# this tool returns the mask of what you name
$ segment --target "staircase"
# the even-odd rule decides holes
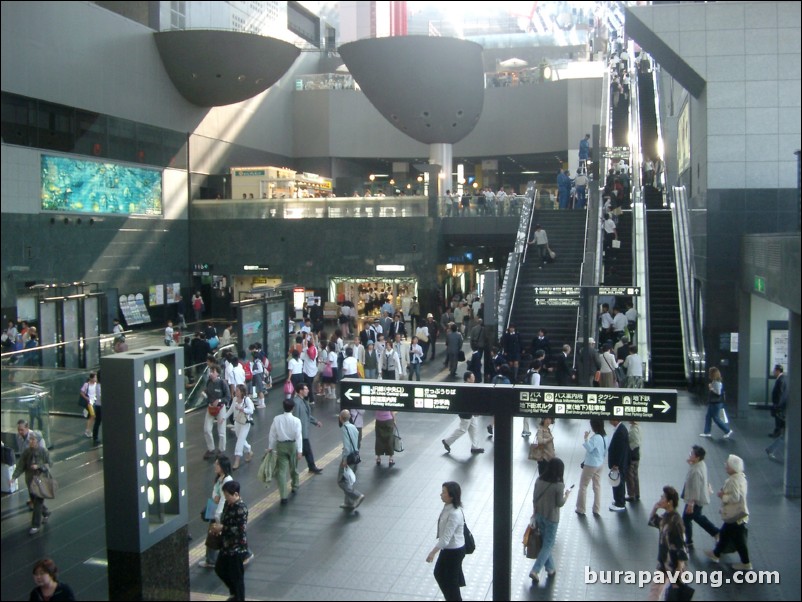
[[[658,210],[647,212],[649,284],[649,297],[648,301],[650,317],[652,373],[651,383],[654,388],[686,388],[688,383],[685,374],[677,275],[672,217],[671,211]]]
[[[609,286],[633,286],[632,265],[633,261],[632,252],[632,210],[626,210],[618,217],[617,236],[622,246],[618,249],[610,249],[605,253],[603,283]]]
[[[571,307],[535,305],[533,287],[537,285],[579,285],[584,250],[586,211],[536,211],[532,224],[540,223],[547,233],[551,249],[557,253],[555,261],[539,269],[540,263],[535,245],[529,247],[526,262],[521,266],[518,283],[511,311],[510,323],[515,325],[522,338],[525,347],[529,347],[541,327],[547,330],[553,354],[559,353],[566,342],[574,348],[578,306]],[[525,372],[528,367],[522,365],[520,373]]]

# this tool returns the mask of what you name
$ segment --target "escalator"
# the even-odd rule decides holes
[[[649,270],[648,287],[649,324],[651,339],[651,386],[658,388],[686,388],[688,383],[685,371],[685,353],[681,320],[677,268],[675,253],[673,225],[671,212],[666,210],[648,211],[647,229]]]
[[[633,262],[632,247],[632,211],[625,211],[618,217],[617,236],[621,244],[619,249],[608,249],[604,255],[604,269],[603,284],[610,286],[633,286],[633,273],[632,266]]]
[[[539,305],[535,303],[534,287],[540,285],[578,285],[580,281],[585,241],[586,211],[542,211],[535,214],[533,223],[540,223],[547,233],[550,247],[557,255],[555,261],[541,268],[535,245],[529,247],[526,262],[521,265],[511,311],[509,323],[515,325],[523,340],[524,346],[528,347],[540,328],[547,329],[553,354],[559,353],[565,343],[574,348],[578,306],[565,306]],[[525,372],[526,367],[522,366],[520,374]]]
[[[637,75],[638,95],[638,106],[640,126],[641,151],[644,161],[650,160],[654,161],[658,156],[658,127],[655,100],[654,80],[652,71],[640,70]],[[657,209],[662,208],[662,193],[655,187],[653,177],[645,178],[643,184],[643,200],[647,209]]]

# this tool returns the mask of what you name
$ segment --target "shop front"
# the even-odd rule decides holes
[[[411,276],[394,276],[389,274],[384,276],[379,275],[360,277],[331,277],[329,283],[329,298],[335,300],[341,307],[344,303],[354,308],[356,320],[358,324],[368,318],[372,319],[380,317],[380,308],[388,301],[395,309],[403,311],[405,319],[409,319],[409,309],[412,302],[412,297],[418,295],[418,278]]]

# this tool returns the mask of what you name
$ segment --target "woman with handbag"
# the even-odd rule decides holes
[[[704,431],[700,436],[709,438],[711,437],[712,421],[725,433],[723,438],[728,439],[732,434],[732,429],[718,416],[724,407],[725,397],[724,389],[721,374],[717,367],[710,367],[709,372],[708,399],[707,398],[708,406],[705,418]]]
[[[462,601],[460,589],[466,584],[462,569],[462,565],[465,555],[464,515],[462,510],[461,495],[461,489],[458,483],[452,481],[443,483],[440,497],[444,504],[438,520],[437,531],[438,541],[425,559],[429,564],[438,556],[434,571],[434,576],[443,594],[446,601]]]
[[[606,433],[604,427],[604,421],[600,418],[592,418],[590,421],[591,431],[585,431],[583,446],[586,451],[585,458],[581,465],[582,473],[580,480],[578,496],[575,511],[579,516],[585,516],[585,503],[587,486],[592,480],[594,497],[592,510],[595,517],[600,517],[601,497],[601,488],[600,481],[607,449]]]
[[[294,392],[303,381],[303,363],[300,357],[300,352],[296,349],[291,350],[291,356],[288,362],[288,370],[290,383],[292,387],[291,392],[287,386],[284,391],[284,399],[291,399]]]
[[[533,584],[538,584],[540,570],[545,567],[548,576],[552,576],[557,572],[552,554],[560,518],[560,508],[565,505],[572,488],[563,489],[564,463],[558,458],[551,458],[542,472],[536,482],[533,495],[533,515],[529,525],[539,530],[542,536],[542,546],[537,558],[529,574]]]
[[[684,526],[681,516],[676,510],[679,504],[679,495],[673,487],[664,485],[661,497],[655,504],[652,510],[648,524],[659,529],[658,563],[655,571],[665,574],[672,573],[682,573],[688,560],[685,544]],[[661,600],[665,591],[667,579],[656,581],[652,584],[648,600]],[[670,585],[670,589],[665,598],[666,600],[683,599],[678,597],[681,584]],[[661,516],[656,513],[661,509],[665,510]]]
[[[395,412],[383,410],[375,412],[375,443],[376,465],[381,465],[381,456],[385,455],[389,456],[389,467],[394,466],[394,448],[393,441],[395,422]]]
[[[12,481],[17,478],[24,472],[26,484],[33,503],[33,512],[29,534],[36,534],[40,529],[43,523],[47,522],[51,513],[45,505],[45,499],[36,492],[36,488],[32,489],[32,483],[35,479],[43,477],[49,478],[50,460],[48,451],[44,445],[40,445],[41,441],[38,437],[28,437],[28,447],[22,453],[11,478]]]
[[[222,514],[225,504],[225,500],[222,493],[222,486],[229,481],[233,481],[231,463],[229,458],[225,455],[219,455],[214,464],[215,479],[214,480],[212,494],[210,500],[215,504],[214,515],[210,520],[210,530],[213,523],[220,523]],[[197,564],[202,568],[210,569],[214,568],[218,553],[218,549],[210,547],[207,544],[205,558]]]
[[[331,399],[337,398],[335,392],[336,388],[338,367],[337,356],[337,343],[333,340],[328,343],[326,355],[326,361],[322,373],[322,378],[325,395],[326,398]]]
[[[246,440],[253,422],[253,414],[255,410],[254,404],[248,395],[245,385],[237,384],[235,390],[235,397],[230,407],[221,413],[223,421],[233,414],[235,434],[237,438],[234,455],[234,462],[232,466],[232,470],[237,470],[240,465],[240,459],[245,451],[245,461],[250,462],[253,456],[251,445]]]
[[[719,563],[721,554],[729,552],[733,548],[738,552],[741,562],[731,565],[734,570],[745,571],[752,570],[747,545],[747,523],[749,519],[749,511],[747,505],[747,482],[744,472],[744,462],[739,456],[729,455],[725,465],[726,471],[729,476],[718,494],[722,504],[720,511],[723,522],[715,548],[704,553],[715,563]]]
[[[554,438],[552,433],[550,427],[554,422],[554,417],[548,416],[541,419],[539,426],[536,433],[536,442],[530,445],[530,458],[537,461],[539,475],[543,475],[549,461],[555,457]]]
[[[612,346],[610,342],[605,342],[602,348],[600,374],[600,387],[609,388],[614,388],[620,385],[616,380],[616,376],[617,360],[615,356],[612,352]]]
[[[246,532],[248,516],[248,508],[240,497],[240,484],[233,480],[224,484],[222,488],[225,504],[221,517],[221,522],[213,524],[213,530],[221,535],[222,539],[221,546],[215,565],[215,572],[228,588],[231,596],[227,599],[237,601],[245,601],[244,561],[249,555],[248,545]]]

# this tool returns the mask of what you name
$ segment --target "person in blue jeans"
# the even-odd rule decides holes
[[[544,566],[549,577],[555,575],[556,569],[552,555],[560,518],[560,508],[565,505],[573,487],[567,489],[563,489],[564,462],[556,457],[548,461],[545,469],[536,482],[533,495],[533,501],[534,513],[530,523],[533,527],[537,525],[542,535],[542,548],[529,574],[534,585],[539,584],[539,573]]]
[[[708,407],[705,420],[704,432],[699,435],[702,437],[712,437],[711,431],[712,427],[711,420],[725,433],[723,438],[728,439],[733,433],[732,429],[724,422],[719,417],[720,411],[724,408],[725,396],[721,374],[718,368],[712,366],[709,370],[709,378]]]

